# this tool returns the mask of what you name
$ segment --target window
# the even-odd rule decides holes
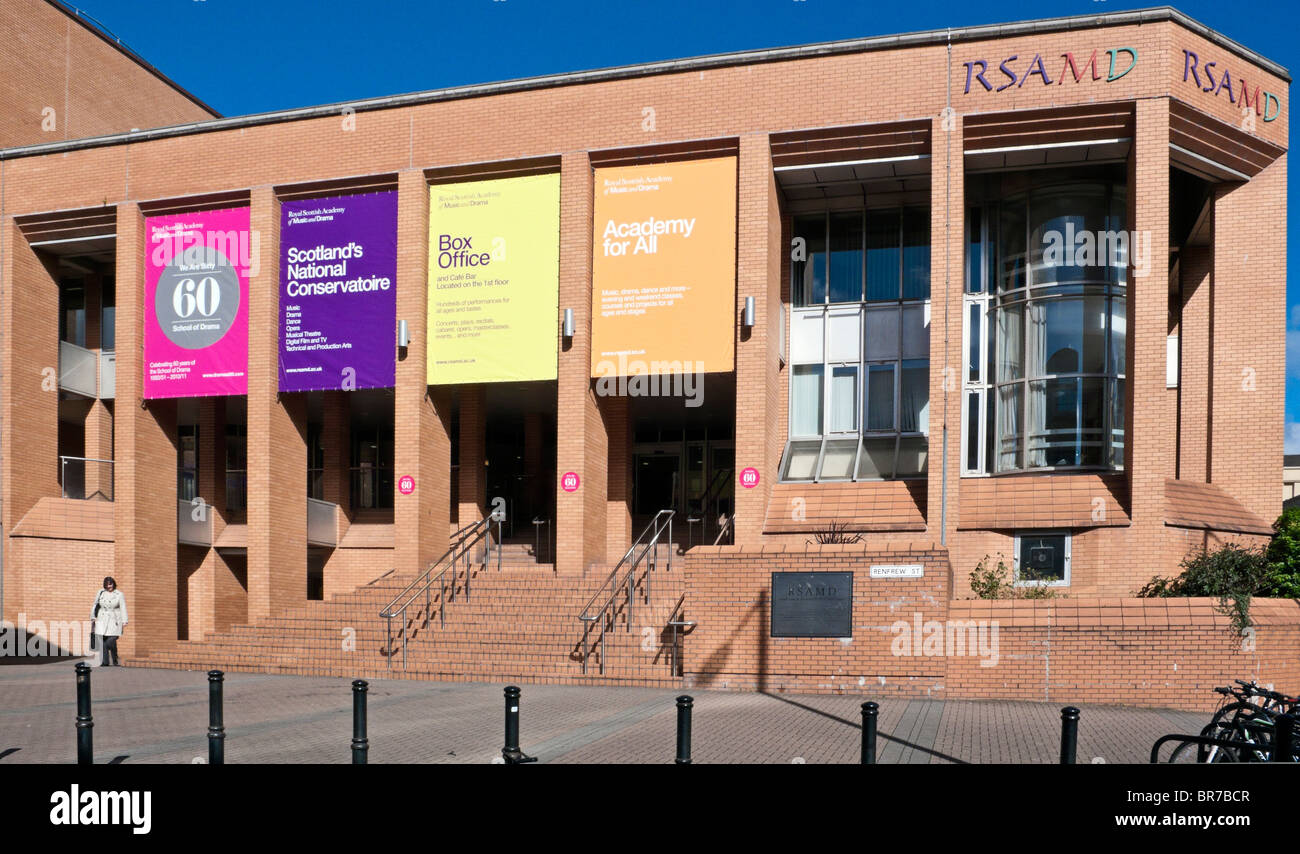
[[[243,511],[247,509],[247,436],[246,425],[228,423],[225,428],[226,448],[226,506],[228,511]]]
[[[178,496],[181,501],[193,501],[198,495],[198,425],[178,425]]]
[[[1124,231],[1125,187],[1118,182],[1092,181],[1038,187],[970,209],[968,219],[964,328],[964,392],[963,466],[966,474],[992,474],[1030,470],[1093,469],[1119,470],[1123,468],[1126,318],[1127,236]]]
[[[1070,561],[1071,537],[1068,532],[1056,531],[1018,532],[1015,538],[1015,585],[1020,586],[1068,586],[1070,582]]]
[[[792,262],[792,295],[789,441],[783,459],[781,478],[788,481],[870,480],[925,476],[926,468],[929,402],[929,324],[930,242],[928,210],[892,209],[832,213],[794,218],[794,243],[806,250]]]

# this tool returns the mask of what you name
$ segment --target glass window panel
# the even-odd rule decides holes
[[[925,437],[900,437],[897,467],[897,478],[925,476],[927,471],[928,441]]]
[[[968,211],[967,275],[966,293],[975,294],[984,292],[983,275],[984,262],[982,236],[982,208],[974,207]]]
[[[831,394],[830,432],[848,432],[857,430],[858,394],[858,367],[854,366],[837,366],[832,369]]]
[[[1024,533],[1019,536],[1019,552],[1017,556],[1017,580],[1023,582],[1059,582],[1065,580],[1067,534],[1051,534],[1045,535]]]
[[[1107,229],[1114,233],[1127,233],[1127,227],[1126,188],[1122,185],[1112,185],[1110,208],[1109,215],[1107,219]],[[1128,252],[1119,253],[1123,256],[1111,258],[1110,277],[1113,282],[1122,285],[1127,282],[1127,260]],[[1130,247],[1125,246],[1125,251]]]
[[[982,398],[982,392],[969,392],[966,398],[966,470],[971,471],[980,471],[979,460],[979,440],[980,432],[979,427],[981,420],[982,408],[981,404]]]
[[[115,306],[106,306],[102,308],[101,333],[101,349],[108,351],[115,350]]]
[[[1115,375],[1126,375],[1126,301],[1120,297],[1111,299],[1111,314],[1110,321],[1111,325],[1110,344],[1110,372]]]
[[[1079,465],[1079,428],[1080,382],[1079,378],[1070,378],[1029,382],[1028,428],[1027,467],[1058,467]]]
[[[806,248],[806,261],[792,261],[792,298],[795,306],[821,304],[826,301],[826,281],[825,260],[826,238],[825,234],[826,222],[824,215],[796,217],[794,221],[794,237],[804,239]]]
[[[1108,267],[1098,256],[1098,239],[1106,228],[1106,200],[1104,188],[1097,185],[1077,185],[1037,192],[1030,198],[1029,213],[1033,226],[1030,250],[1033,265],[1032,285],[1087,281],[1104,281],[1108,274]]]
[[[902,432],[928,432],[929,386],[929,360],[908,360],[901,363],[900,387],[900,423],[899,427]]]
[[[830,219],[830,254],[829,299],[831,303],[856,302],[862,299],[863,251],[863,216],[861,212],[849,214],[833,214]]]
[[[910,209],[903,212],[903,299],[925,299],[930,297],[930,220],[928,210]]]
[[[895,307],[889,308],[866,308],[865,343],[866,361],[872,361],[899,358],[900,309]]]
[[[1012,200],[1003,203],[999,208],[998,281],[998,290],[1003,291],[1025,287],[1025,202],[1021,200]]]
[[[795,309],[791,316],[791,360],[792,364],[819,363],[824,361],[825,317],[824,309]]]
[[[901,354],[902,358],[920,358],[929,356],[930,330],[927,322],[928,308],[924,305],[909,305],[902,308],[902,323],[903,345]]]
[[[793,436],[819,436],[822,432],[823,395],[823,365],[818,365],[794,366],[792,373],[791,431]]]
[[[1023,384],[1016,383],[998,388],[997,413],[997,455],[996,468],[998,472],[1018,470],[1021,466],[1020,456],[1021,428],[1023,413]]]
[[[1104,373],[1106,360],[1105,341],[1105,297],[1091,297],[1054,299],[1031,302],[1029,318],[1029,376],[1044,376],[1073,373]]]
[[[1109,380],[1111,390],[1109,396],[1110,410],[1109,467],[1118,470],[1124,470],[1125,406],[1126,383],[1123,379]]]
[[[866,412],[865,422],[867,431],[896,429],[894,415],[895,367],[892,363],[887,365],[870,365],[867,373]]]
[[[828,347],[829,353],[826,361],[835,362],[853,362],[861,360],[862,335],[860,325],[860,311],[855,308],[847,312],[841,308],[830,310],[827,315],[827,321],[829,337]]]
[[[900,299],[900,215],[899,211],[867,211],[867,230],[866,299],[870,301],[895,300]]]
[[[809,481],[813,479],[821,444],[819,440],[810,442],[794,442],[790,443],[787,455],[783,480],[794,481]]]
[[[997,368],[996,375],[999,383],[1024,377],[1023,328],[1023,304],[1001,308],[997,312]]]
[[[967,374],[969,382],[979,382],[981,378],[980,373],[982,346],[982,328],[983,312],[981,303],[971,302],[968,307],[968,355]]]
[[[823,454],[823,461],[818,480],[852,479],[858,443],[857,437],[846,440],[828,440]]]
[[[883,438],[864,437],[858,461],[857,480],[881,479],[888,479],[894,476],[897,438],[892,436]]]

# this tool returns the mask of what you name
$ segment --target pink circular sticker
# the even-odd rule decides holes
[[[753,467],[747,467],[741,471],[739,476],[740,484],[746,488],[753,488],[758,485],[760,478],[759,471]]]
[[[406,495],[413,493],[415,486],[415,482],[413,477],[407,475],[401,477],[398,482],[398,488],[400,493]]]
[[[561,486],[564,491],[569,492],[573,492],[577,491],[580,485],[580,479],[577,473],[571,471],[565,473],[561,479]]]

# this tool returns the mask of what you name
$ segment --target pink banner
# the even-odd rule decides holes
[[[236,208],[147,218],[147,248],[144,311],[144,395],[145,399],[247,394],[249,269],[255,248],[252,243],[248,208]]]

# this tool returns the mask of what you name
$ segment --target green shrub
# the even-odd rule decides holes
[[[1248,610],[1253,597],[1269,594],[1273,571],[1263,549],[1251,549],[1228,543],[1214,551],[1203,549],[1189,553],[1180,564],[1181,574],[1173,578],[1154,577],[1136,595],[1145,598],[1174,597],[1212,597],[1218,600],[1217,610],[1230,618],[1233,628],[1239,633],[1252,625]]]
[[[1289,508],[1273,524],[1274,536],[1267,549],[1266,558],[1270,566],[1266,583],[1257,595],[1281,598],[1300,599],[1300,508]]]
[[[1028,600],[1057,598],[1057,591],[1045,585],[1029,583],[1017,587],[1011,566],[1000,555],[995,566],[989,566],[990,556],[986,555],[969,575],[969,584],[976,599],[1024,599]],[[1022,582],[1037,582],[1041,578],[1034,572],[1027,570],[1022,573]]]

